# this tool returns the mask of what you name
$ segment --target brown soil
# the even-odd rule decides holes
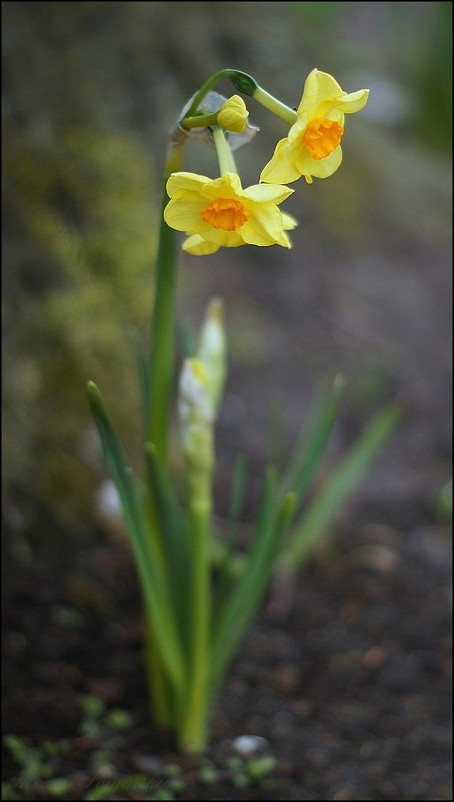
[[[127,545],[106,543],[79,555],[86,585],[76,588],[70,562],[71,538],[67,538],[57,566],[54,561],[58,548],[36,559],[32,567],[5,575],[5,612],[4,731],[25,737],[33,746],[65,738],[70,742],[65,754],[51,758],[53,774],[70,782],[62,798],[83,799],[97,787],[111,799],[408,799],[450,799],[450,716],[450,580],[445,531],[430,520],[424,510],[415,510],[400,530],[384,524],[358,523],[338,532],[319,556],[307,563],[294,589],[275,587],[264,610],[251,629],[233,665],[213,713],[211,746],[202,762],[181,758],[161,734],[154,731],[148,716],[142,659],[142,626],[134,570]],[[105,701],[108,710],[120,707],[132,714],[132,725],[115,745],[111,730],[85,734],[81,699],[88,693]],[[244,782],[245,772],[234,765],[235,739],[242,735],[262,736],[258,756],[271,755],[276,762],[264,780]],[[10,755],[6,756],[4,777],[20,795],[5,798],[44,799],[50,794],[39,777],[25,783]],[[148,783],[146,791],[135,791],[126,778],[144,772]],[[182,767],[181,784],[174,789],[167,773],[169,763]],[[114,744],[106,765],[99,766],[99,750],[110,741]],[[201,780],[200,767],[208,763],[217,770],[210,783]],[[108,792],[110,781],[123,779],[123,790]],[[67,603],[74,595],[85,599],[85,606]],[[165,788],[167,796],[155,796]]]

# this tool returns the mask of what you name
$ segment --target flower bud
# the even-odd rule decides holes
[[[213,298],[208,305],[205,320],[201,332],[197,352],[198,359],[202,362],[206,373],[207,391],[212,408],[214,417],[218,408],[224,387],[227,369],[226,338],[224,323],[224,312],[223,301],[218,298]]]
[[[191,481],[197,482],[197,478],[201,473],[205,474],[211,471],[214,459],[213,450],[213,421],[214,415],[212,403],[209,395],[207,373],[201,359],[185,359],[180,378],[179,389],[178,409],[180,426],[180,433],[184,456],[188,464]]]
[[[219,110],[217,118],[218,125],[228,131],[237,133],[241,133],[246,126],[249,113],[243,100],[240,96],[235,95],[226,100]]]
[[[192,127],[187,129],[181,124],[185,119],[190,108],[193,102],[192,96],[181,111],[176,125],[171,135],[176,141],[184,140],[189,137],[211,148],[215,148],[212,134],[207,127]],[[229,138],[229,144],[232,152],[251,141],[260,129],[247,120],[239,133],[231,132]],[[211,90],[204,98],[201,106],[198,110],[198,114],[205,114],[210,113],[217,114],[224,105],[230,102],[225,96]]]

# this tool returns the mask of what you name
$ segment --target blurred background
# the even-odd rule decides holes
[[[262,465],[269,447],[269,431],[279,432],[282,450],[293,440],[317,388],[344,372],[348,389],[332,452],[336,458],[382,403],[398,396],[408,409],[403,426],[360,491],[359,500],[402,510],[413,508],[415,499],[431,505],[450,477],[451,163],[451,4],[446,2],[203,3],[9,2],[3,3],[4,99],[4,291],[3,492],[6,520],[15,532],[29,532],[40,518],[82,533],[92,527],[105,471],[85,398],[86,380],[98,381],[134,460],[138,458],[138,408],[134,338],[138,335],[147,348],[162,171],[167,134],[185,102],[212,73],[229,65],[252,74],[263,87],[292,107],[298,104],[306,76],[315,67],[333,74],[346,92],[370,87],[368,107],[347,119],[342,168],[328,181],[299,182],[286,208],[300,220],[292,250],[243,248],[199,259],[182,254],[178,292],[179,316],[197,327],[208,299],[217,294],[225,299],[230,342],[230,377],[219,427],[219,505],[235,453],[241,449]],[[243,184],[254,183],[287,127],[250,100],[250,119],[263,129],[251,145],[236,153]],[[187,149],[185,169],[216,176],[215,154],[192,142]],[[233,92],[227,83],[218,91]]]

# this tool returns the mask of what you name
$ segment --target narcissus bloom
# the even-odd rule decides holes
[[[170,227],[189,235],[183,246],[186,251],[194,255],[204,255],[214,253],[221,247],[236,247],[246,244],[261,246],[280,245],[287,248],[292,247],[286,231],[296,226],[296,221],[289,215],[283,214],[278,207],[294,191],[286,186],[258,184],[243,189],[237,173],[229,172],[216,179],[185,172],[179,172],[171,175],[167,183],[167,190],[170,200],[164,211],[164,219]]]
[[[344,115],[361,111],[368,99],[369,90],[365,89],[349,94],[345,93],[331,75],[314,69],[309,75],[306,81],[302,98],[296,113],[296,119],[287,136],[278,143],[272,158],[262,171],[260,178],[262,182],[283,184],[293,182],[303,175],[308,183],[312,183],[312,177],[323,178],[331,176],[338,168],[342,160],[342,152],[340,144],[344,131]]]

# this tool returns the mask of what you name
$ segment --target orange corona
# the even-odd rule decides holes
[[[204,209],[201,213],[202,219],[211,226],[216,229],[222,229],[226,231],[234,231],[244,225],[249,219],[251,215],[239,200],[224,198],[217,198]]]
[[[303,135],[304,144],[312,157],[317,161],[326,157],[338,147],[342,138],[344,128],[338,123],[327,118],[322,118],[311,121],[307,127]]]

